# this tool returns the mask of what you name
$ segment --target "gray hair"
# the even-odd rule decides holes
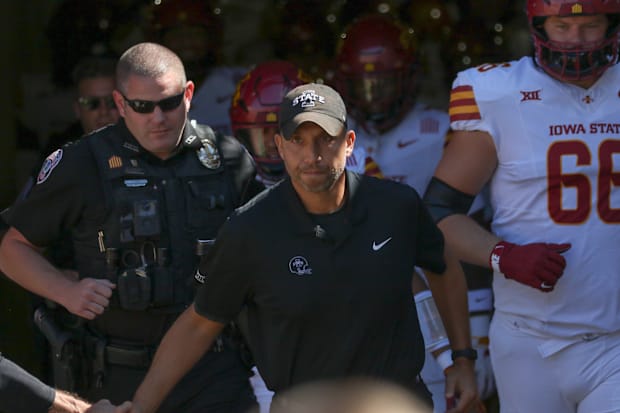
[[[123,53],[118,62],[116,67],[117,85],[123,90],[130,75],[134,75],[156,79],[171,72],[175,74],[178,78],[180,86],[184,87],[187,81],[184,67],[180,58],[171,50],[159,44],[155,43],[146,42],[137,44],[131,47]]]

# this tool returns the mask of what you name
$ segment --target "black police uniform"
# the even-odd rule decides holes
[[[107,398],[115,402],[130,399],[149,365],[156,346],[176,317],[192,302],[195,289],[192,276],[200,260],[196,254],[196,240],[213,238],[232,210],[263,189],[254,179],[255,171],[252,158],[235,139],[215,134],[209,128],[190,122],[186,123],[178,152],[163,161],[142,149],[121,120],[57,151],[46,160],[34,186],[28,196],[14,205],[5,218],[36,246],[48,245],[69,229],[75,253],[75,266],[81,277],[107,278],[117,284],[109,308],[90,323],[73,317],[56,317],[64,326],[71,325],[77,344],[73,346],[74,356],[68,385],[89,399]],[[242,411],[255,402],[248,378],[250,373],[239,357],[237,349],[227,340],[223,340],[179,383],[159,411]]]
[[[11,413],[25,412],[34,413],[47,413],[52,404],[55,396],[55,390],[46,385],[17,365],[4,357],[0,353],[0,412]]]
[[[313,215],[306,212],[289,179],[273,186],[239,209],[222,228],[214,246],[201,264],[197,275],[206,279],[195,297],[196,312],[210,319],[226,323],[240,312],[247,317],[247,340],[262,376],[268,387],[278,393],[294,385],[313,380],[358,375],[388,379],[428,395],[424,386],[418,383],[418,374],[424,362],[424,345],[411,292],[412,268],[417,265],[438,273],[445,271],[442,236],[414,189],[404,185],[360,175],[346,171],[347,197],[345,206],[337,213],[326,215]]]

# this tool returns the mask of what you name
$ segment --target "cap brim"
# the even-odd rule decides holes
[[[331,136],[336,136],[341,133],[344,123],[340,120],[326,114],[315,112],[303,112],[298,114],[288,121],[282,126],[281,132],[285,139],[290,139],[298,127],[305,122],[312,122],[318,125]]]

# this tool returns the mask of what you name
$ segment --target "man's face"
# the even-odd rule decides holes
[[[280,158],[274,141],[274,137],[277,132],[277,128],[273,125],[268,127],[259,127],[247,128],[248,139],[251,146],[251,152],[256,156],[268,160],[278,161]]]
[[[568,48],[572,47],[577,48],[585,45],[599,42],[604,40],[609,23],[607,17],[602,14],[597,15],[568,17],[549,16],[544,23],[544,29],[551,41],[564,44]]]
[[[335,137],[331,136],[315,123],[311,122],[304,122],[296,130],[291,138],[287,140],[280,135],[276,135],[276,143],[281,157],[294,186],[299,193],[310,192],[314,193],[330,191],[338,180],[343,176],[347,157],[352,153],[355,136],[353,132],[343,130],[340,135]]]
[[[74,109],[76,116],[80,121],[83,129],[85,133],[89,133],[104,126],[118,122],[119,114],[112,97],[112,93],[115,87],[115,81],[113,77],[95,77],[81,80],[77,86],[78,98],[74,104]]]
[[[179,144],[193,94],[194,86],[193,82],[189,81],[184,85],[179,81],[179,77],[171,72],[155,79],[131,74],[122,86],[124,90],[114,90],[114,98],[121,115],[125,120],[127,127],[142,147],[154,155],[162,159],[170,157]],[[138,113],[125,98],[131,101],[143,101],[142,106],[152,106],[152,102],[159,102],[165,99],[173,97],[182,94],[178,107],[173,108],[167,107],[163,109],[157,104],[151,113]]]

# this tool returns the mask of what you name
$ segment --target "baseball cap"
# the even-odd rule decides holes
[[[288,92],[282,101],[280,107],[280,112],[279,126],[282,136],[286,139],[290,139],[298,126],[304,122],[309,121],[317,124],[331,136],[335,136],[339,134],[346,123],[346,110],[345,105],[340,95],[335,90],[328,86],[323,84],[310,83],[298,86]]]

